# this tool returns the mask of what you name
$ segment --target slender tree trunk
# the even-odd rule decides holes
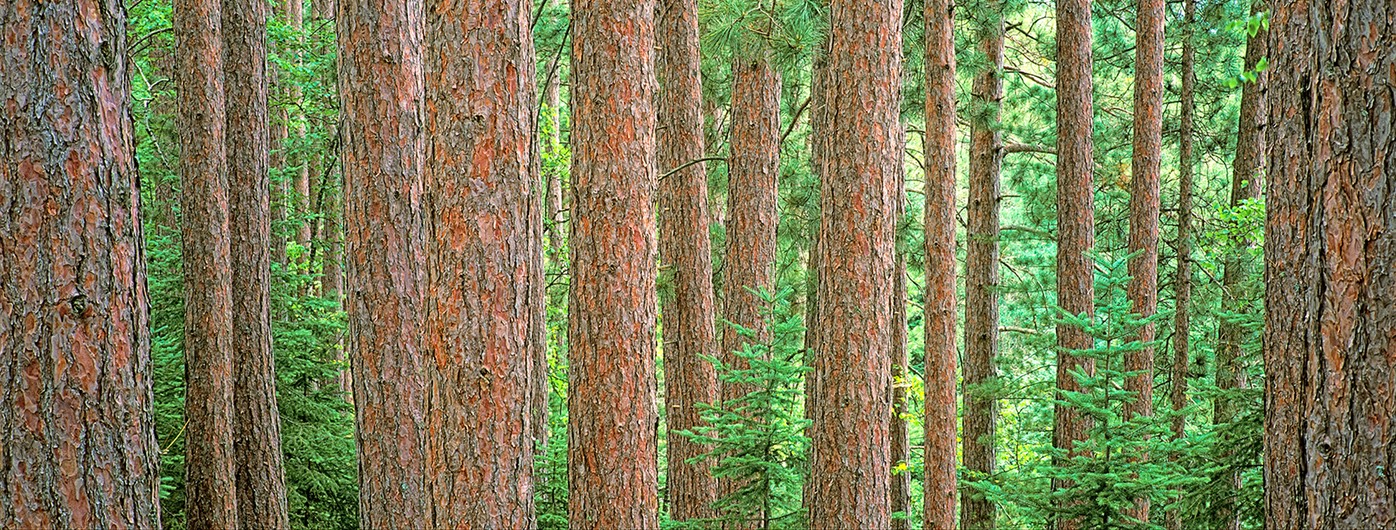
[[[1174,319],[1174,351],[1171,374],[1170,401],[1174,414],[1171,427],[1174,440],[1183,440],[1186,416],[1182,413],[1187,404],[1187,380],[1189,363],[1190,305],[1192,282],[1191,264],[1192,242],[1192,193],[1195,157],[1194,153],[1195,77],[1195,45],[1194,40],[1196,0],[1184,0],[1184,38],[1181,61],[1182,75],[1180,125],[1178,228],[1178,261],[1175,279],[1176,304]],[[1182,521],[1178,510],[1167,511],[1166,527],[1171,530],[1182,530]]]
[[[1396,527],[1396,446],[1391,443],[1396,427],[1396,349],[1391,338],[1396,325],[1396,307],[1390,294],[1396,289],[1396,219],[1392,215],[1392,190],[1396,183],[1396,140],[1391,126],[1396,120],[1391,93],[1396,92],[1396,17],[1386,0],[1366,0],[1341,4],[1276,2],[1271,8],[1270,91],[1267,177],[1269,182],[1266,226],[1265,433],[1266,528],[1356,529]]]
[[[565,243],[561,213],[563,209],[563,181],[566,176],[566,171],[558,168],[545,171],[547,183],[544,212],[552,249],[560,249]],[[545,147],[549,153],[556,153],[562,145],[561,117],[560,78],[559,65],[560,55],[555,55],[549,65],[550,71],[559,72],[549,77],[544,88],[544,96],[547,107],[550,111],[549,118],[552,133],[550,142]]]
[[[904,160],[899,160],[898,181],[895,190],[896,210],[894,232],[896,239],[893,281],[894,285],[889,301],[891,305],[892,325],[889,348],[892,381],[891,396],[891,471],[890,498],[892,513],[903,513],[903,518],[894,518],[891,522],[892,530],[907,530],[911,527],[907,518],[910,514],[911,474],[906,471],[895,471],[898,467],[908,464],[910,459],[910,439],[906,414],[909,362],[907,347],[907,300],[906,259],[902,250],[900,224],[905,215],[906,202]],[[905,126],[900,126],[899,131],[901,145],[905,145]]]
[[[1003,89],[1002,82],[1004,25],[1002,3],[992,1],[977,21],[976,36],[980,42],[980,50],[989,60],[974,77],[971,96],[974,113],[970,119],[970,155],[966,269],[965,374],[965,412],[963,420],[963,451],[965,466],[974,480],[990,480],[996,470],[996,445],[997,399],[990,389],[997,377],[998,327],[1000,170],[1002,162],[1002,142],[999,125]],[[995,505],[976,487],[965,488],[960,526],[966,530],[992,530],[995,526]]]
[[[534,527],[532,398],[535,359],[541,354],[543,320],[541,214],[535,173],[535,100],[534,58],[531,29],[531,0],[465,0],[431,6],[426,12],[425,55],[425,199],[427,275],[424,291],[426,302],[423,350],[428,378],[426,471],[434,528],[509,528],[522,530]]]
[[[713,516],[710,506],[717,498],[716,484],[711,473],[711,461],[706,458],[692,464],[688,461],[704,454],[711,448],[690,441],[678,431],[692,430],[702,425],[697,403],[714,403],[720,395],[714,366],[703,358],[717,355],[706,171],[701,162],[659,180],[660,292],[664,322],[664,345],[668,442],[668,497],[671,520],[682,521]],[[657,63],[662,84],[658,107],[658,169],[665,172],[705,156],[701,99],[698,11],[697,0],[664,0],[658,10],[657,29],[659,42]]]
[[[352,364],[360,486],[360,527],[407,529],[431,526],[425,462],[424,362],[421,331],[425,258],[424,222],[422,217],[424,135],[422,128],[423,69],[422,58],[423,5],[417,0],[345,0],[338,2],[339,90],[341,101],[346,238],[346,274],[350,288],[346,302],[349,323],[346,349]]]
[[[288,159],[294,167],[290,187],[293,188],[294,210],[296,217],[296,242],[302,249],[301,263],[306,264],[311,241],[311,221],[309,217],[311,202],[310,162],[311,155],[304,153]],[[304,30],[304,0],[284,0],[287,22],[297,34]],[[306,131],[303,121],[298,121],[291,132],[297,143],[305,143]],[[292,102],[300,102],[302,98],[302,90],[298,85],[290,84],[290,97]],[[298,38],[296,43],[298,53],[304,50],[304,41]]]
[[[929,530],[954,530],[956,518],[957,391],[956,308],[956,117],[954,27],[954,0],[932,0],[925,3],[926,41],[926,93],[924,150],[925,156],[925,239],[924,330],[925,358],[924,381],[925,392],[924,445],[925,478],[924,493],[924,529]]]
[[[218,0],[179,0],[173,4],[173,26],[176,37],[176,76],[178,95],[183,261],[185,279],[186,439],[186,522],[191,529],[236,527],[237,515],[233,442],[234,388],[228,182],[224,139],[225,105],[220,6]]]
[[[269,177],[271,193],[270,202],[271,231],[270,240],[270,261],[280,265],[284,268],[287,263],[287,242],[281,230],[287,219],[287,210],[288,192],[284,179]],[[269,157],[269,172],[277,172],[286,167],[287,161],[285,145],[287,141],[289,114],[285,105],[273,108],[274,117],[270,120]],[[271,86],[279,93],[286,91],[288,82],[284,81],[284,74],[279,73],[276,68],[270,67],[268,73]]]
[[[815,323],[814,399],[811,472],[805,490],[811,528],[887,529],[890,525],[890,438],[888,413],[869,415],[869,411],[890,411],[890,340],[892,321],[888,301],[893,289],[896,195],[903,153],[899,119],[901,76],[902,1],[836,0],[830,3],[830,43],[825,100],[827,107],[827,156],[822,159],[822,210],[817,317]]]
[[[766,342],[771,338],[764,317],[767,305],[757,293],[762,290],[774,292],[778,215],[778,182],[780,159],[780,104],[781,80],[768,53],[762,50],[757,57],[740,57],[734,60],[731,112],[731,155],[729,170],[727,235],[722,283],[724,291],[723,320],[754,331],[754,338],[743,337],[734,327],[724,326],[722,334],[722,359],[728,365],[740,370],[748,367],[746,360],[736,354],[753,342]],[[737,399],[757,389],[754,385],[722,384],[721,397],[724,402]],[[743,484],[730,480],[722,480],[719,495],[726,496],[735,493]],[[749,514],[756,522],[764,519],[769,513]],[[738,528],[754,528],[758,525],[745,525]]]
[[[811,230],[811,243],[806,262],[805,278],[806,300],[805,310],[804,361],[805,367],[813,369],[818,352],[814,347],[817,331],[815,324],[817,320],[819,299],[818,294],[820,254],[822,250],[820,229],[823,205],[822,185],[825,160],[824,154],[827,138],[827,106],[825,102],[828,55],[829,49],[827,39],[812,61],[811,76],[811,97],[809,146],[811,171],[819,188],[816,192],[817,207]],[[817,387],[815,380],[816,373],[810,371],[805,373],[804,381],[805,401],[805,418],[812,421],[806,430],[806,435],[811,436],[816,427],[812,422],[819,401],[815,394]]]
[[[656,222],[652,199],[656,188],[654,0],[578,0],[573,3],[572,88],[573,127],[572,276],[569,309],[569,525],[575,529],[610,528],[657,529],[657,427],[655,363]]]
[[[269,154],[266,4],[259,0],[223,0],[224,73],[227,96],[226,141],[230,195],[229,215],[232,282],[232,343],[234,363],[234,449],[239,527],[248,530],[288,528],[289,524],[280,435],[280,418],[277,405],[270,318],[270,187],[268,173]]]
[[[1093,266],[1091,256],[1095,240],[1093,180],[1092,32],[1090,0],[1059,0],[1056,5],[1057,33],[1057,175],[1058,190],[1056,200],[1059,236],[1057,255],[1057,287],[1058,305],[1064,312],[1078,316],[1094,316]],[[1057,326],[1057,366],[1056,377],[1057,399],[1063,399],[1063,393],[1081,391],[1074,374],[1090,374],[1094,372],[1094,360],[1073,354],[1092,347],[1093,339],[1082,328],[1059,322]],[[1080,411],[1059,401],[1055,406],[1053,447],[1070,455],[1075,442],[1086,438],[1091,419]],[[1053,521],[1056,530],[1074,530],[1080,526],[1080,520],[1059,518]],[[1054,479],[1053,490],[1073,487],[1072,482]],[[1064,463],[1059,459],[1054,459],[1055,466]]]
[[[1243,205],[1246,201],[1260,197],[1260,183],[1263,175],[1267,113],[1266,100],[1267,71],[1256,71],[1259,60],[1268,54],[1268,30],[1262,27],[1256,34],[1248,37],[1244,67],[1246,71],[1255,72],[1256,80],[1243,86],[1229,206],[1234,209]],[[1231,249],[1223,260],[1222,305],[1223,312],[1236,313],[1244,311],[1254,300],[1254,291],[1249,288],[1252,271],[1249,255],[1256,242],[1247,236],[1231,241]],[[1245,371],[1241,362],[1246,332],[1238,322],[1222,318],[1219,324],[1215,380],[1218,391],[1229,392],[1246,386]],[[1242,485],[1239,469],[1226,475],[1227,486],[1221,490],[1228,493],[1217,501],[1214,514],[1217,520],[1224,521],[1227,530],[1240,530],[1241,521],[1236,510],[1234,493]],[[1237,411],[1237,403],[1224,396],[1214,401],[1214,423],[1219,426],[1233,422]],[[1267,9],[1264,1],[1252,4],[1252,14]]]
[[[1144,318],[1152,317],[1157,311],[1158,287],[1158,248],[1160,213],[1160,185],[1162,134],[1163,53],[1164,39],[1164,0],[1138,0],[1137,7],[1133,142],[1129,235],[1129,251],[1140,253],[1128,263],[1128,271],[1131,278],[1127,288],[1133,312]],[[1136,338],[1145,344],[1143,349],[1126,353],[1125,371],[1138,373],[1125,379],[1124,390],[1135,393],[1135,399],[1125,403],[1125,420],[1136,415],[1151,416],[1153,408],[1154,352],[1155,325],[1151,322],[1139,329]],[[1147,497],[1139,497],[1125,513],[1143,522],[1149,522],[1150,502]]]
[[[17,0],[0,12],[0,28],[6,39],[0,71],[0,112],[0,145],[6,146],[0,167],[0,281],[0,440],[0,527],[71,529],[104,528],[159,529],[159,451],[154,430],[149,327],[139,183],[130,113],[130,73],[127,69],[126,13],[120,1],[103,1],[91,5]]]

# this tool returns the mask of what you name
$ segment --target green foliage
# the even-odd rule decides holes
[[[803,376],[809,369],[800,365],[800,342],[804,329],[798,313],[792,312],[788,300],[795,291],[787,288],[775,294],[765,290],[755,291],[765,305],[763,320],[769,328],[769,338],[758,337],[752,330],[729,322],[730,329],[752,340],[740,352],[733,352],[744,362],[730,365],[717,358],[707,358],[716,368],[722,385],[740,385],[752,389],[746,395],[717,404],[699,404],[705,425],[681,434],[712,449],[694,460],[714,460],[713,475],[736,485],[733,491],[718,499],[713,506],[718,515],[714,519],[691,522],[691,526],[700,528],[715,522],[746,523],[762,529],[801,527],[803,510],[800,503],[803,467],[810,442],[803,432],[809,423],[803,416],[802,400]]]
[[[1097,530],[1161,528],[1162,517],[1154,516],[1150,522],[1141,522],[1125,514],[1137,499],[1147,499],[1158,507],[1173,499],[1183,489],[1204,481],[1169,456],[1178,452],[1182,442],[1174,441],[1167,428],[1170,412],[1161,412],[1150,416],[1128,415],[1125,408],[1139,398],[1138,394],[1123,389],[1125,379],[1144,374],[1125,370],[1125,356],[1159,344],[1138,341],[1137,334],[1144,325],[1161,321],[1167,314],[1161,313],[1145,318],[1131,312],[1131,303],[1124,292],[1129,279],[1125,272],[1129,258],[1100,263],[1106,271],[1097,286],[1100,299],[1094,316],[1062,314],[1064,324],[1081,328],[1096,340],[1093,348],[1070,353],[1095,360],[1094,374],[1077,371],[1072,374],[1082,389],[1078,392],[1065,392],[1061,402],[1083,413],[1091,421],[1086,439],[1077,442],[1070,452],[1053,452],[1061,464],[1047,469],[1045,474],[1051,479],[1065,481],[1069,486],[1040,496],[1040,509],[1054,517],[1080,519],[1083,529]]]

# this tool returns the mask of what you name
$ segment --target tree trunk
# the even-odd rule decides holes
[[[177,0],[172,8],[177,50],[176,61],[180,147],[180,164],[185,317],[184,345],[186,362],[186,521],[192,529],[236,526],[237,516],[233,439],[234,389],[228,182],[225,149],[225,99],[222,66],[221,9],[218,0]]]
[[[1265,163],[1266,107],[1266,86],[1269,73],[1255,70],[1259,60],[1268,54],[1268,29],[1262,27],[1256,34],[1248,37],[1246,47],[1245,69],[1256,74],[1256,80],[1243,86],[1229,206],[1234,209],[1242,206],[1246,201],[1260,197],[1260,187]],[[1253,301],[1254,291],[1249,288],[1252,271],[1249,254],[1256,242],[1252,238],[1243,237],[1230,242],[1231,249],[1223,260],[1222,311],[1233,314],[1243,312]],[[1245,371],[1241,361],[1247,333],[1240,324],[1229,319],[1219,321],[1215,382],[1219,391],[1228,392],[1246,386]],[[1229,494],[1221,496],[1214,512],[1217,520],[1224,521],[1226,530],[1240,530],[1241,522],[1235,506],[1235,497]],[[1224,396],[1214,401],[1214,423],[1224,425],[1234,421],[1238,405]],[[1236,470],[1226,478],[1228,485],[1223,491],[1236,491],[1241,485],[1241,474]],[[1263,1],[1252,5],[1252,14],[1267,9]]]
[[[338,3],[339,91],[341,102],[346,238],[346,274],[351,288],[347,296],[348,330],[347,352],[352,364],[359,465],[361,527],[409,529],[431,526],[425,464],[424,363],[421,331],[425,254],[422,212],[424,141],[422,127],[423,70],[422,59],[423,4],[416,0],[343,0]]]
[[[106,1],[81,8],[76,2],[44,3],[9,2],[0,17],[6,42],[0,67],[0,101],[10,102],[0,110],[0,144],[5,146],[0,172],[0,316],[0,460],[0,527],[74,529],[99,528],[159,528],[159,450],[154,432],[149,329],[139,183],[130,115],[125,12],[120,2]]]
[[[232,343],[234,363],[234,411],[233,434],[239,527],[247,530],[288,528],[289,524],[280,435],[280,418],[277,404],[270,317],[270,189],[268,173],[269,154],[266,4],[259,0],[223,0],[224,74],[227,95],[226,146],[230,195],[229,216],[232,281]]]
[[[1158,290],[1158,248],[1160,213],[1160,185],[1162,134],[1163,51],[1164,41],[1164,0],[1137,0],[1137,11],[1133,137],[1129,235],[1129,252],[1139,254],[1128,263],[1130,279],[1127,289],[1132,305],[1132,312],[1144,318],[1152,317],[1157,312]],[[1144,344],[1144,348],[1125,354],[1125,371],[1139,373],[1124,379],[1124,389],[1135,394],[1135,398],[1125,403],[1125,420],[1136,415],[1151,416],[1153,408],[1154,352],[1155,325],[1150,321],[1137,331],[1136,339]],[[1149,522],[1150,502],[1147,497],[1139,497],[1125,513],[1145,523]]]
[[[706,171],[700,162],[659,180],[660,291],[664,324],[664,345],[668,442],[668,497],[671,520],[682,521],[713,516],[710,506],[718,497],[711,471],[712,463],[707,458],[692,464],[687,462],[711,449],[686,439],[679,431],[692,430],[702,425],[697,403],[714,403],[719,395],[717,377],[713,365],[703,358],[717,355]],[[662,82],[658,108],[658,169],[665,172],[705,156],[701,99],[698,11],[697,0],[664,0],[658,11],[657,28],[659,42],[657,64]]]
[[[897,471],[898,467],[910,464],[910,439],[906,414],[909,362],[907,347],[907,267],[901,237],[900,224],[905,215],[906,202],[904,160],[899,159],[895,197],[896,203],[894,229],[896,240],[893,278],[894,286],[890,297],[892,324],[889,348],[892,381],[890,426],[891,446],[890,463],[891,467],[890,510],[894,513],[902,513],[904,517],[892,519],[890,527],[894,530],[907,530],[911,527],[907,518],[910,514],[911,474],[905,470]],[[903,125],[898,128],[900,145],[905,145],[905,129]]]
[[[814,346],[818,329],[814,324],[817,320],[819,299],[818,295],[820,256],[822,250],[820,229],[823,205],[822,185],[825,160],[824,154],[827,140],[827,107],[825,103],[828,56],[829,48],[827,38],[811,62],[811,97],[809,146],[810,152],[810,169],[819,188],[816,192],[817,217],[813,218],[810,249],[806,260],[805,277],[806,300],[804,317],[805,331],[803,340],[804,350],[804,366],[812,370],[818,353]],[[805,418],[812,422],[806,429],[806,436],[812,436],[816,426],[812,424],[815,410],[820,403],[815,394],[817,387],[815,383],[816,372],[808,371],[804,375]]]
[[[1171,373],[1170,402],[1174,412],[1171,428],[1174,441],[1183,439],[1186,417],[1182,412],[1187,406],[1187,381],[1189,362],[1190,304],[1192,284],[1191,267],[1192,239],[1192,191],[1195,159],[1194,150],[1195,80],[1195,46],[1194,42],[1196,0],[1184,0],[1184,38],[1181,61],[1182,75],[1180,125],[1179,180],[1177,268],[1175,278],[1174,353]],[[1171,530],[1182,530],[1182,521],[1178,510],[1169,510],[1166,519],[1166,527]]]
[[[757,57],[740,57],[734,60],[731,112],[731,155],[729,170],[727,234],[722,284],[724,291],[723,320],[754,331],[754,338],[743,337],[733,326],[725,325],[722,334],[722,356],[724,363],[736,369],[748,369],[747,361],[736,354],[749,344],[769,341],[770,335],[764,316],[768,306],[757,293],[762,290],[775,292],[775,261],[777,256],[778,182],[780,159],[780,106],[781,80],[768,53],[762,50]],[[758,389],[752,385],[722,383],[721,396],[724,402],[737,399]],[[720,489],[720,496],[730,495],[745,484],[723,479]],[[756,513],[750,515],[759,521],[769,514]]]
[[[308,262],[307,258],[311,242],[310,200],[312,187],[310,181],[310,154],[303,151],[299,155],[287,158],[294,166],[292,174],[293,201],[296,220],[296,241],[303,253],[300,261],[303,266]],[[298,36],[304,30],[304,4],[302,0],[284,0],[287,22]],[[294,135],[295,142],[301,144],[305,143],[306,131],[302,115],[290,134]],[[290,84],[290,100],[298,103],[302,101],[302,90],[298,85]],[[295,44],[296,48],[295,53],[304,53],[304,42],[298,37]]]
[[[541,216],[534,159],[535,91],[533,42],[530,28],[531,0],[467,0],[458,3],[434,5],[426,11],[425,58],[426,135],[425,180],[427,248],[426,304],[423,349],[428,377],[426,471],[434,528],[509,528],[521,530],[534,528],[532,397],[535,359],[542,354],[543,321]]]
[[[924,447],[925,475],[924,498],[924,529],[929,530],[954,530],[956,517],[957,373],[956,324],[956,117],[954,27],[954,0],[926,1],[924,16],[926,23],[926,117],[924,143],[925,163],[925,241],[924,329],[925,358],[924,381],[925,392]]]
[[[551,244],[551,257],[566,244],[564,238],[562,213],[563,207],[563,188],[562,184],[567,172],[561,168],[554,168],[546,172],[547,187],[544,205],[544,213]],[[554,74],[550,75],[544,88],[544,95],[547,107],[550,111],[549,118],[552,133],[550,142],[544,147],[551,153],[556,153],[562,145],[561,116],[559,56],[555,54],[548,67]]]
[[[974,480],[990,480],[996,469],[996,423],[998,414],[997,399],[991,389],[997,374],[999,313],[998,308],[999,269],[999,227],[1000,173],[1002,161],[1002,142],[999,125],[1003,89],[1002,82],[1004,26],[1001,3],[993,1],[977,21],[976,36],[980,41],[980,50],[990,61],[975,74],[971,95],[974,113],[970,118],[970,155],[966,269],[965,374],[965,413],[963,419],[963,456],[966,469]],[[995,505],[973,486],[964,490],[961,527],[966,530],[992,530],[995,526]]]
[[[1341,4],[1275,3],[1271,9],[1270,92],[1275,98],[1269,106],[1268,214],[1266,230],[1265,437],[1266,528],[1354,529],[1396,527],[1396,447],[1391,443],[1396,427],[1396,357],[1391,332],[1396,326],[1396,306],[1390,294],[1396,289],[1396,217],[1392,217],[1392,190],[1396,183],[1396,137],[1390,133],[1395,119],[1391,93],[1396,92],[1396,20],[1386,0],[1367,0]]]
[[[1058,306],[1065,312],[1077,316],[1094,316],[1093,263],[1089,254],[1093,251],[1095,235],[1093,181],[1092,32],[1090,0],[1059,0],[1056,5],[1057,33],[1057,163],[1056,174],[1058,186],[1056,201],[1059,237],[1056,262]],[[1092,374],[1094,370],[1094,360],[1072,353],[1091,348],[1094,340],[1082,328],[1059,322],[1057,326],[1057,364],[1056,377],[1057,399],[1063,399],[1064,392],[1080,392],[1074,373]],[[1053,445],[1058,451],[1071,453],[1074,443],[1087,437],[1091,419],[1080,411],[1059,401],[1055,406]],[[1056,530],[1075,530],[1081,521],[1072,519],[1053,520]],[[1053,490],[1072,487],[1068,481],[1054,479]],[[1054,459],[1054,465],[1062,465],[1062,459]]]
[[[887,529],[890,524],[890,438],[888,413],[872,414],[868,411],[890,411],[890,341],[892,318],[887,301],[892,294],[894,266],[895,188],[899,181],[902,155],[900,117],[902,1],[836,0],[830,4],[830,42],[825,103],[828,107],[827,154],[822,161],[822,210],[817,317],[815,323],[814,398],[811,471],[805,490],[811,528]]]
[[[569,525],[574,528],[657,528],[657,427],[655,361],[656,220],[652,201],[656,185],[654,46],[654,0],[578,0],[573,3],[572,87],[573,130],[572,275],[569,309]]]

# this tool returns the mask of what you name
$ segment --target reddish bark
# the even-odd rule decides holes
[[[1163,53],[1164,39],[1164,0],[1137,0],[1133,143],[1129,235],[1129,252],[1139,254],[1128,263],[1130,279],[1127,289],[1134,313],[1145,318],[1151,317],[1157,312],[1158,292],[1158,248],[1160,213],[1160,185],[1162,134]],[[1150,416],[1153,408],[1154,350],[1155,326],[1151,321],[1138,330],[1137,339],[1145,344],[1143,349],[1126,353],[1125,370],[1138,374],[1125,378],[1125,391],[1136,393],[1134,400],[1125,404],[1125,419],[1135,415]],[[1141,496],[1125,513],[1143,522],[1149,522],[1150,500]]]
[[[1186,416],[1181,413],[1186,407],[1189,363],[1190,306],[1192,283],[1191,263],[1192,243],[1192,191],[1195,159],[1194,138],[1195,93],[1196,89],[1194,27],[1196,23],[1196,0],[1184,0],[1184,38],[1181,61],[1182,75],[1180,125],[1178,228],[1178,261],[1175,278],[1174,352],[1171,370],[1170,403],[1175,414],[1171,426],[1173,439],[1183,440]],[[1182,530],[1180,510],[1171,510],[1167,512],[1166,527],[1172,530]]]
[[[239,527],[247,530],[285,528],[289,527],[280,435],[280,418],[277,405],[270,318],[270,189],[268,173],[269,154],[266,4],[258,0],[223,0],[224,74],[227,100],[226,125],[226,146],[230,194],[229,215],[232,282],[232,343],[234,363],[234,449]]]
[[[426,307],[423,346],[428,381],[426,471],[434,528],[533,528],[533,396],[534,360],[541,354],[543,317],[541,215],[534,162],[535,101],[532,35],[529,27],[532,2],[521,0],[465,0],[432,5],[426,12],[425,55],[425,179],[427,250]]]
[[[422,99],[424,94],[422,60],[423,5],[417,0],[342,0],[338,5],[339,84],[343,142],[342,160],[345,183],[346,271],[350,290],[345,304],[349,323],[346,349],[352,363],[360,489],[360,524],[365,528],[424,528],[431,524],[425,462],[424,363],[420,329],[425,259],[422,211],[423,163]]]
[[[892,295],[894,266],[895,189],[900,177],[902,150],[899,118],[900,114],[902,1],[836,0],[830,3],[830,44],[824,102],[827,107],[827,156],[822,159],[822,210],[819,262],[818,306],[815,323],[814,393],[811,472],[805,490],[811,528],[887,528],[890,524],[890,448],[889,415],[867,413],[890,410],[890,341],[892,322],[888,300]]]
[[[1058,218],[1057,285],[1058,306],[1065,312],[1077,316],[1094,315],[1093,267],[1089,254],[1094,248],[1093,143],[1091,15],[1089,0],[1060,0],[1056,5],[1057,33],[1057,179],[1058,189],[1056,201]],[[1059,400],[1063,392],[1081,391],[1074,373],[1094,373],[1094,360],[1076,356],[1073,352],[1091,348],[1093,340],[1082,328],[1059,322],[1057,326],[1057,360],[1056,383]],[[1075,408],[1058,403],[1055,407],[1053,446],[1058,450],[1071,453],[1075,442],[1086,438],[1090,419]],[[1053,522],[1056,530],[1073,530],[1079,527],[1079,520],[1059,519]],[[1070,482],[1055,479],[1053,489],[1069,488]]]
[[[1265,347],[1265,528],[1347,529],[1396,527],[1396,446],[1391,443],[1396,427],[1396,306],[1391,295],[1396,286],[1396,222],[1391,204],[1396,180],[1396,140],[1391,127],[1396,117],[1396,19],[1387,0],[1345,2],[1275,2],[1271,8],[1268,158],[1268,192],[1265,243],[1266,312]]]
[[[906,203],[904,161],[899,159],[895,191],[896,211],[894,228],[896,239],[893,279],[894,285],[889,301],[891,305],[892,325],[889,348],[892,373],[890,432],[891,441],[890,454],[891,475],[890,492],[890,510],[894,513],[903,513],[904,517],[892,519],[891,526],[892,530],[907,530],[911,527],[907,518],[910,514],[911,474],[904,471],[897,471],[897,467],[910,463],[910,440],[906,412],[909,365],[907,346],[907,309],[906,258],[902,251],[900,223],[905,216]],[[900,144],[905,145],[905,128],[899,127]]]
[[[186,521],[191,529],[235,527],[237,519],[233,434],[234,393],[228,179],[224,140],[225,106],[220,5],[217,0],[179,0],[173,4],[173,27],[176,38],[176,73],[180,145],[180,167],[185,316],[184,344],[186,373]]]
[[[37,3],[19,0],[0,9],[0,13],[0,142],[6,153],[0,160],[0,360],[0,496],[0,528],[159,528],[159,450],[154,433],[149,327],[139,185],[130,112],[125,11],[119,1]]]
[[[780,103],[781,79],[768,54],[762,51],[758,57],[734,59],[731,113],[731,155],[729,167],[727,238],[722,282],[724,293],[723,320],[754,331],[754,338],[744,337],[731,326],[724,326],[721,349],[724,362],[738,369],[747,369],[747,361],[736,354],[753,342],[767,342],[770,338],[764,315],[768,306],[757,293],[762,290],[774,293],[778,214],[778,182],[780,159]],[[723,384],[721,390],[722,401],[735,400],[757,389],[751,385]],[[722,481],[720,495],[729,495],[742,485],[731,481]],[[769,514],[748,514],[759,521]]]
[[[703,358],[717,355],[706,171],[701,163],[661,178],[659,186],[660,293],[663,319],[668,441],[668,476],[667,489],[671,520],[680,521],[713,516],[710,506],[717,498],[717,489],[711,473],[711,461],[706,459],[691,464],[687,461],[706,453],[710,448],[694,443],[677,432],[702,426],[697,403],[715,403],[719,397],[717,378],[712,364]],[[696,0],[665,0],[659,9],[657,27],[659,42],[657,64],[660,71],[661,91],[658,106],[658,169],[666,172],[705,156],[701,99],[698,11]]]
[[[926,117],[924,142],[925,164],[925,270],[924,299],[925,365],[924,374],[925,400],[925,444],[924,529],[929,530],[954,530],[956,517],[957,391],[956,310],[956,151],[956,119],[954,27],[954,0],[926,1],[924,17],[926,22]]]
[[[975,480],[988,480],[996,471],[996,424],[998,413],[997,398],[987,389],[997,377],[998,327],[1000,171],[1003,153],[998,114],[1001,110],[1003,93],[1004,29],[1001,3],[992,3],[976,28],[980,50],[989,60],[975,75],[971,95],[975,112],[970,118],[970,154],[966,268],[965,364],[964,368],[965,410],[963,421],[963,456],[965,466]],[[975,488],[965,488],[962,502],[961,527],[967,530],[992,530],[995,526],[995,505]]]
[[[657,426],[655,365],[656,225],[653,203],[656,181],[654,42],[654,0],[578,0],[573,3],[572,90],[573,199],[572,254],[569,312],[569,524],[576,529],[625,528],[646,529],[657,528]]]

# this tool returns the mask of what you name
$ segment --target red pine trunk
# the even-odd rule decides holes
[[[177,0],[173,6],[173,27],[176,38],[176,68],[178,100],[183,258],[185,300],[186,428],[186,522],[191,529],[236,526],[237,514],[233,445],[234,383],[228,184],[225,148],[225,105],[220,6],[217,0]]]
[[[982,27],[976,28],[976,36],[980,41],[980,51],[990,60],[975,74],[971,96],[976,113],[970,117],[971,138],[970,155],[966,270],[965,364],[964,368],[965,410],[963,421],[963,454],[965,466],[975,480],[985,480],[996,471],[996,444],[997,398],[985,390],[997,378],[998,328],[1000,171],[1002,162],[1002,141],[998,123],[1003,98],[1002,71],[1004,56],[1004,26],[1001,3],[992,3]],[[995,505],[974,488],[966,488],[960,526],[966,530],[992,530],[995,526]]]
[[[926,22],[926,117],[924,142],[925,164],[925,273],[924,296],[925,368],[924,373],[925,399],[925,444],[924,529],[929,530],[954,530],[956,518],[957,391],[956,308],[956,119],[954,27],[954,0],[934,0],[926,2],[924,17]]]
[[[1396,290],[1396,218],[1392,214],[1392,191],[1396,186],[1396,101],[1396,17],[1389,0],[1363,0],[1343,3],[1275,2],[1271,10],[1270,93],[1267,178],[1266,267],[1265,504],[1266,528],[1347,529],[1396,528],[1396,447],[1391,438],[1396,429],[1396,306],[1391,293]]]
[[[818,306],[815,323],[814,393],[811,473],[805,489],[810,527],[886,529],[890,526],[890,449],[889,414],[868,411],[890,411],[890,341],[892,322],[888,300],[893,290],[896,194],[903,152],[900,117],[902,1],[836,0],[830,3],[830,44],[824,102],[827,107],[827,156],[822,158],[822,211],[819,262]]]
[[[423,73],[422,58],[423,5],[417,0],[343,0],[338,2],[339,90],[341,101],[346,238],[346,277],[351,286],[345,305],[349,320],[346,350],[351,360],[359,463],[360,523],[363,528],[423,529],[431,524],[425,462],[424,363],[421,332],[425,254],[422,212],[424,140],[422,126]]]
[[[652,199],[656,188],[654,41],[654,0],[575,0],[573,6],[572,87],[573,198],[572,257],[569,311],[569,525],[577,529],[657,529],[657,427],[655,363],[656,223]]]
[[[710,450],[677,433],[681,430],[692,430],[702,425],[697,403],[714,403],[719,395],[715,369],[703,356],[716,356],[717,350],[706,171],[701,163],[668,175],[659,180],[659,210],[660,292],[664,325],[665,390],[668,471],[667,489],[671,520],[682,521],[713,516],[710,506],[717,498],[717,488],[711,473],[711,460],[687,463]],[[658,105],[658,168],[665,173],[705,156],[700,73],[698,9],[697,0],[663,0],[656,23],[659,43],[657,61],[662,85]]]
[[[1058,191],[1056,200],[1059,236],[1057,256],[1057,292],[1059,308],[1073,315],[1094,315],[1093,265],[1089,254],[1094,248],[1093,142],[1091,13],[1089,0],[1060,0],[1056,6],[1057,29],[1057,175]],[[1057,359],[1056,384],[1059,400],[1064,392],[1081,391],[1074,373],[1093,373],[1095,361],[1070,353],[1092,347],[1092,338],[1078,327],[1062,323],[1057,325]],[[1056,404],[1052,446],[1060,451],[1071,451],[1075,442],[1086,438],[1090,419],[1073,407]],[[1079,520],[1060,519],[1053,522],[1056,530],[1073,530],[1079,527]],[[1053,489],[1069,487],[1069,482],[1054,480]]]
[[[130,93],[125,12],[119,1],[89,3],[8,1],[1,19],[0,103],[0,144],[6,147],[0,162],[0,317],[0,468],[0,528],[159,528],[159,451],[154,432],[149,329],[139,181],[129,106]]]
[[[530,0],[465,0],[431,6],[426,12],[425,57],[425,179],[427,250],[426,304],[423,349],[428,381],[426,474],[432,509],[431,526],[437,528],[509,528],[522,530],[534,527],[532,418],[535,360],[542,352],[543,326],[541,212],[534,162],[535,95]]]

